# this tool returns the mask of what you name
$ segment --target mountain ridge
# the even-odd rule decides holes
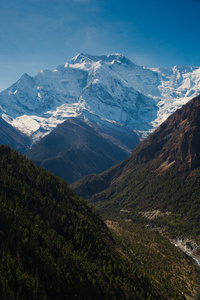
[[[114,128],[110,131],[104,131],[96,124],[88,123],[78,118],[69,118],[69,119],[56,127],[51,133],[47,135],[29,150],[26,154],[27,157],[35,161],[38,165],[47,169],[57,175],[65,179],[69,183],[71,183],[90,173],[99,173],[109,168],[113,165],[127,158],[129,154],[128,148],[131,146],[132,150],[139,141],[137,135],[133,132],[123,131],[120,134],[120,128],[115,128],[116,132],[114,132]]]

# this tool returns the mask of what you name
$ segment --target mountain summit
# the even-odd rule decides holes
[[[71,117],[78,117],[95,123],[101,120],[101,124],[107,127],[110,124],[118,124],[135,131],[142,137],[146,137],[149,133],[159,126],[167,117],[184,104],[193,96],[197,96],[200,92],[200,67],[184,67],[162,68],[152,69],[138,66],[122,55],[118,54],[95,56],[80,53],[67,63],[59,66],[54,70],[43,70],[33,77],[25,74],[13,85],[0,93],[0,112],[3,119],[30,137],[34,143],[45,135],[50,132],[59,124]]]
[[[128,66],[137,66],[124,56],[120,54],[116,53],[115,54],[107,55],[96,56],[88,54],[79,53],[79,54],[72,59],[69,63],[71,64],[75,63],[92,62],[99,62],[115,64],[120,64],[122,63]]]

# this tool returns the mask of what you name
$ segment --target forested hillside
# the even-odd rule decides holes
[[[30,161],[13,150],[6,146],[0,146],[0,153],[0,242],[0,299],[7,299],[141,299],[166,299],[158,289],[152,286],[144,272],[140,272],[125,256],[117,250],[117,246],[108,229],[104,223],[91,208],[72,191],[64,180],[60,179],[49,172],[37,167]]]

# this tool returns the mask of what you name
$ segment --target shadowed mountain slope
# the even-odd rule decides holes
[[[27,157],[35,161],[39,165],[49,170],[58,176],[62,177],[70,183],[75,181],[88,174],[93,173],[99,173],[105,170],[128,157],[128,152],[125,148],[132,143],[132,150],[140,140],[134,132],[130,136],[126,146],[124,142],[119,140],[124,138],[124,133],[117,132],[118,136],[114,140],[115,143],[119,142],[120,146],[111,142],[110,132],[102,133],[100,128],[98,128],[99,132],[97,132],[97,125],[95,125],[95,130],[90,126],[87,125],[84,121],[77,118],[71,118],[66,121],[55,128],[50,134],[46,136],[31,149],[26,153]]]
[[[10,146],[12,148],[14,148],[23,154],[24,153],[27,151],[28,147],[30,144],[30,138],[28,137],[24,134],[10,125],[1,118],[0,119],[0,145],[2,144],[6,144]]]

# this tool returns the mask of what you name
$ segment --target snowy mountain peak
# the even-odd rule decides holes
[[[26,73],[25,72],[17,82],[19,84],[23,84],[21,85],[26,84],[32,84],[33,78]]]
[[[90,63],[101,62],[110,64],[119,63],[119,64],[121,63],[129,65],[134,65],[131,61],[124,56],[120,54],[116,53],[108,55],[96,56],[88,54],[79,53],[79,54],[72,59],[69,63],[70,64]]]
[[[95,121],[101,119],[105,126],[108,126],[114,122],[137,131],[143,137],[160,125],[168,116],[194,96],[200,94],[200,68],[196,67],[180,67],[151,69],[138,66],[133,63],[123,55],[116,53],[108,55],[96,56],[80,53],[67,63],[59,66],[54,71],[48,70],[43,70],[33,77],[25,74],[14,84],[9,88],[0,93],[0,111],[3,119],[18,129],[31,136],[35,140],[48,133],[59,124],[70,117],[84,116],[89,120]]]
[[[74,64],[78,63],[87,62],[91,60],[93,60],[86,54],[80,53],[77,55],[69,61],[69,64]]]

